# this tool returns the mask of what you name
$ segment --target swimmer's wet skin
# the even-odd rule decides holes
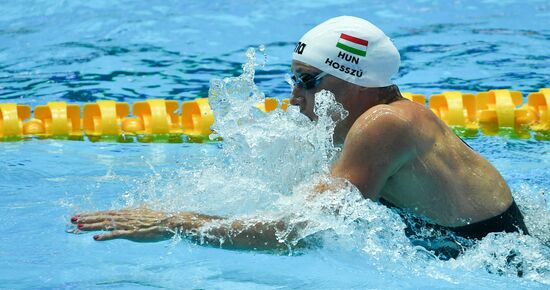
[[[276,250],[287,251],[290,246],[280,239],[279,233],[291,228],[286,234],[286,240],[293,240],[296,235],[298,229],[304,227],[306,224],[294,224],[290,226],[283,221],[249,220],[243,221],[233,220],[226,222],[225,218],[188,212],[182,212],[174,214],[169,214],[144,208],[109,211],[103,211],[79,214],[71,218],[71,222],[76,225],[79,231],[93,231],[106,230],[110,233],[94,235],[94,240],[101,241],[121,238],[139,242],[155,242],[170,239],[177,233],[184,237],[201,244],[233,249]],[[304,243],[300,241],[294,246],[302,247]]]
[[[492,232],[527,232],[522,215],[513,200],[510,189],[498,171],[484,158],[467,146],[436,116],[428,109],[402,97],[397,86],[391,83],[391,77],[399,70],[400,54],[389,38],[378,28],[369,22],[360,18],[343,16],[330,19],[309,31],[300,39],[293,53],[292,71],[295,84],[290,103],[299,107],[301,112],[312,120],[318,119],[314,112],[315,94],[323,90],[329,90],[350,114],[338,124],[334,133],[334,140],[343,144],[342,154],[332,167],[331,176],[348,180],[360,190],[364,197],[390,205],[414,215],[417,220],[465,238],[480,239]],[[231,241],[220,246],[232,248],[267,249],[288,248],[276,233],[286,231],[290,239],[304,224],[287,224],[282,221],[228,221],[223,218],[192,213],[169,214],[143,209],[82,213],[71,220],[82,231],[106,230],[111,232],[94,236],[96,240],[122,238],[138,241],[154,241],[170,238],[180,229],[183,236],[195,240],[207,237],[205,243],[219,245],[220,238]],[[327,187],[321,183],[314,194],[322,194]],[[459,251],[446,256],[456,257]],[[207,233],[200,233],[207,227]],[[408,229],[415,225],[408,224]]]

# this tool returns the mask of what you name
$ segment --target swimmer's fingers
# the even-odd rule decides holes
[[[123,216],[118,216],[96,215],[90,215],[88,216],[76,216],[70,219],[73,224],[86,224],[102,222],[106,221],[119,222],[125,222],[129,219]]]
[[[132,209],[110,210],[105,211],[87,212],[78,214],[72,217],[71,221],[76,220],[80,218],[92,218],[100,216],[107,216],[114,217],[119,216],[130,217],[153,218],[161,218],[165,215],[163,213],[151,210],[144,208],[134,208]]]
[[[133,229],[133,227],[129,227],[124,223],[117,223],[106,221],[101,222],[84,224],[81,224],[83,223],[78,224],[77,228],[82,231],[93,231],[104,230],[111,231],[119,229]]]
[[[91,215],[87,216],[76,216],[70,219],[73,224],[84,224],[104,222],[117,222],[115,223],[132,222],[153,223],[162,220],[158,217],[139,216],[133,215],[129,216],[119,215],[115,216],[103,215]]]
[[[150,219],[130,220],[120,219],[118,221],[110,219],[89,223],[78,223],[77,228],[83,231],[89,231],[106,230],[110,231],[117,230],[136,230],[159,226],[162,222],[157,219]]]
[[[118,230],[114,231],[104,234],[95,235],[93,238],[97,241],[103,241],[121,238],[124,238],[131,235],[133,231],[129,230]]]
[[[103,211],[87,212],[80,213],[74,216],[77,217],[85,217],[102,215],[115,216],[122,215],[126,215],[133,211],[135,211],[131,209],[123,209],[119,210],[107,210]]]
[[[126,239],[139,242],[146,242],[157,241],[169,238],[172,234],[165,228],[157,226],[153,226],[147,228],[136,230],[116,230],[109,233],[96,235],[92,238],[97,241],[103,241],[115,239]]]

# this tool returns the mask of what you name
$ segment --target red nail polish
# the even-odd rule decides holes
[[[85,225],[81,224],[78,224],[77,227],[79,229],[80,229]]]
[[[93,238],[94,240],[98,240],[99,239],[99,235],[94,235]]]
[[[76,222],[78,218],[79,217],[75,216],[71,218],[71,222]]]

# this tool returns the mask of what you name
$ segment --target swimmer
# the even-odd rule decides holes
[[[427,108],[404,98],[396,85],[392,84],[391,78],[399,69],[400,55],[393,43],[381,30],[366,20],[354,17],[344,16],[330,19],[313,28],[300,39],[293,52],[292,69],[294,85],[290,104],[298,107],[302,113],[314,121],[318,118],[314,112],[315,94],[322,90],[329,90],[349,113],[348,117],[339,123],[335,130],[335,142],[343,143],[342,155],[334,163],[331,172],[333,177],[347,180],[357,187],[364,197],[410,213],[436,227],[448,230],[458,236],[473,239],[480,239],[491,232],[527,232],[522,215],[512,197],[510,189],[501,175],[492,165],[454,134],[452,130]],[[176,229],[182,230],[185,237],[218,246],[221,240],[229,241],[220,246],[228,248],[274,249],[287,247],[276,238],[277,232],[287,231],[291,237],[303,225],[290,225],[282,221],[226,221],[223,217],[211,216],[188,212],[171,214],[144,209],[128,209],[80,214],[70,220],[82,231],[106,230],[110,232],[93,236],[100,241],[122,238],[138,241],[153,241],[167,239],[174,235]],[[320,195],[328,186],[321,184],[317,188]],[[208,232],[199,236],[198,231],[207,225]]]

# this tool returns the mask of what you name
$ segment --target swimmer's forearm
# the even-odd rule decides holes
[[[306,222],[290,225],[282,221],[242,221],[238,220],[232,221],[222,220],[218,220],[211,223],[206,223],[201,227],[193,230],[185,231],[184,236],[198,244],[219,247],[227,249],[248,250],[277,250],[288,251],[290,248],[303,247],[303,240],[297,240],[299,230],[306,226]]]

